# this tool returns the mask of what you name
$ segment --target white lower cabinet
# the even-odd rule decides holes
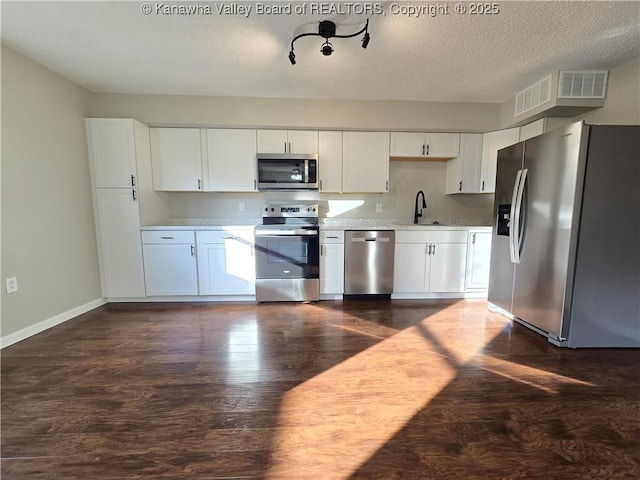
[[[142,231],[142,237],[146,291],[148,296],[198,295],[198,286],[195,243],[194,231],[170,231]]]
[[[459,293],[464,292],[465,286],[465,275],[467,251],[467,231],[440,231],[396,231],[396,240],[394,274],[394,294]]]
[[[239,230],[207,231],[200,231],[196,232],[197,244],[198,274],[200,295],[255,295],[255,270],[254,237],[253,229]]]
[[[320,294],[329,295],[342,295],[344,291],[344,230],[322,230],[320,238]]]
[[[466,291],[488,290],[491,250],[492,233],[489,231],[478,231],[470,230],[469,235],[468,254],[468,258],[466,278]]]

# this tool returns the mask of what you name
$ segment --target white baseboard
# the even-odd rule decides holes
[[[103,305],[108,302],[103,298],[100,298],[87,303],[64,312],[22,329],[18,331],[0,338],[0,348],[4,348],[30,337],[69,320]]]

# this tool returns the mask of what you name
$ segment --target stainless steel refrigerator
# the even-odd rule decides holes
[[[640,347],[640,126],[621,126],[589,125],[579,122],[500,150],[498,156],[488,301],[519,322],[545,336],[554,345],[572,347]]]

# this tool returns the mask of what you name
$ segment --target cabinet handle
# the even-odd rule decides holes
[[[460,181],[459,184],[459,190],[461,193],[462,189],[462,181]]]
[[[172,236],[171,236],[161,236],[160,239],[167,240],[172,240],[176,238]]]
[[[288,144],[289,153],[290,153],[292,152],[291,143],[290,141]]]
[[[136,190],[134,189],[132,189],[132,198],[134,202],[137,201]]]
[[[425,253],[426,255],[430,255],[430,244],[426,244],[425,247]]]
[[[432,250],[432,255],[435,255],[436,253],[436,245],[434,244],[431,246],[433,247]]]
[[[337,239],[340,237],[336,236],[328,236],[325,238],[330,239]]]
[[[284,142],[284,153],[287,153],[287,142]]]
[[[429,144],[427,144],[426,147],[426,154],[428,157],[429,153]]]
[[[385,186],[385,191],[387,191],[388,193],[389,189],[389,182],[387,179]]]
[[[191,245],[191,255],[192,257],[195,256],[195,249],[194,245]]]
[[[473,233],[472,236],[472,244],[475,245],[476,241],[476,233]]]
[[[134,187],[136,186],[135,180],[135,176],[133,175],[131,175],[131,186]]]
[[[253,189],[256,190],[257,190],[257,181],[258,180],[254,179],[253,184],[254,185]]]
[[[320,180],[320,191],[324,190],[323,189],[323,180]]]
[[[484,191],[485,187],[485,181],[482,181],[481,191]]]
[[[424,157],[425,153],[425,144],[423,144],[422,147],[422,154]]]
[[[198,190],[201,190],[202,188],[202,183],[201,179],[198,179],[197,184],[198,186]]]

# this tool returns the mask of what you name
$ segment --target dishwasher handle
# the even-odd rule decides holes
[[[351,237],[351,242],[386,242],[387,244],[391,240],[387,237],[368,238],[360,237],[353,237],[352,239]]]

